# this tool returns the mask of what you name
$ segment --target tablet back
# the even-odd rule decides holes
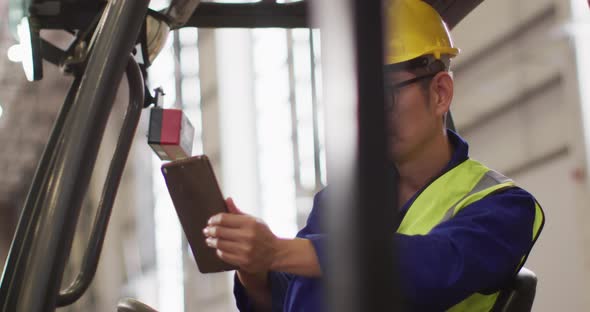
[[[162,172],[165,178],[168,189],[184,232],[196,260],[199,271],[205,273],[218,272],[232,270],[237,268],[218,259],[214,249],[207,246],[202,231],[206,226],[209,218],[218,213],[227,212],[224,199],[207,156],[203,155],[166,163],[162,167]]]

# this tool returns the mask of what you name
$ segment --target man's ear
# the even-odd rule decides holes
[[[454,82],[452,76],[449,72],[443,71],[434,76],[430,85],[431,90],[430,94],[431,94],[433,106],[436,114],[442,116],[449,111],[453,96],[454,88]]]

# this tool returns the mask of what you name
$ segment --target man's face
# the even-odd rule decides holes
[[[440,131],[442,127],[443,119],[440,110],[436,108],[436,97],[432,94],[437,92],[431,87],[433,75],[419,75],[406,71],[396,71],[385,74],[386,125],[389,157],[398,164],[406,161],[412,157]],[[429,85],[425,89],[424,84]]]

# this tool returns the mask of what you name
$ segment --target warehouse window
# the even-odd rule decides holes
[[[153,89],[158,86],[162,86],[166,94],[164,98],[164,108],[182,108],[195,129],[195,136],[192,154],[202,154],[200,92],[197,40],[197,29],[191,28],[171,33],[166,46],[150,68],[150,85]],[[160,170],[161,162],[154,153],[153,160],[154,191],[155,201],[156,246],[158,269],[158,305],[160,310],[173,311],[184,311],[184,286],[183,255],[183,236],[180,225]]]
[[[321,92],[318,42],[318,34],[307,29],[286,30],[280,29],[252,30],[255,80],[255,95],[257,114],[258,154],[262,216],[277,235],[291,237],[302,226],[311,206],[313,194],[325,184],[324,155],[322,112],[319,103]]]

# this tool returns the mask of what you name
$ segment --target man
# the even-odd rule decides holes
[[[386,8],[388,14],[387,54],[385,62],[386,100],[385,115],[392,125],[387,129],[390,158],[399,172],[399,199],[398,208],[403,219],[397,233],[392,233],[398,251],[396,264],[402,290],[411,311],[489,311],[495,304],[499,291],[511,281],[523,264],[541,230],[544,220],[543,212],[532,195],[515,185],[513,181],[469,158],[467,143],[455,133],[445,128],[445,121],[453,96],[453,79],[449,69],[450,59],[460,53],[453,45],[449,33],[440,16],[430,6],[419,0],[392,0]],[[317,194],[306,227],[293,239],[278,239],[262,222],[240,212],[231,199],[226,202],[231,213],[213,216],[204,232],[208,246],[216,249],[220,258],[238,266],[234,291],[238,307],[242,311],[321,311],[321,275],[330,266],[325,260],[325,235],[320,228],[319,214],[325,205],[325,190]]]

